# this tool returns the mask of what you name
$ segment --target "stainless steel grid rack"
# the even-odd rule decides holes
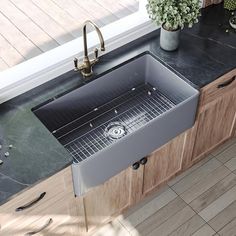
[[[119,141],[119,139],[112,139],[107,136],[106,129],[113,121],[122,124],[125,128],[125,136],[133,132],[142,127],[149,122],[177,105],[180,101],[179,97],[176,101],[170,99],[157,88],[153,88],[150,84],[145,84],[137,88],[133,88],[126,93],[115,99],[115,103],[111,101],[112,106],[97,117],[87,121],[84,125],[86,127],[86,132],[81,132],[85,127],[75,127],[58,139],[73,157],[74,162],[78,163],[88,158],[112,144]],[[106,108],[110,107],[108,102]]]

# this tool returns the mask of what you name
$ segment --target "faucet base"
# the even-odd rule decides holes
[[[84,77],[88,77],[92,75],[93,73],[92,69],[91,72],[88,73],[88,72],[81,71],[81,73],[83,76]]]

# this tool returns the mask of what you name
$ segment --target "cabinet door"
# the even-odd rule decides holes
[[[226,94],[215,101],[208,104],[200,112],[197,121],[198,122],[196,139],[193,150],[192,161],[199,159],[207,154],[216,147],[228,139],[233,135],[233,129],[235,121],[236,107],[236,96],[235,94],[236,90],[234,90]]]
[[[113,217],[117,215],[129,207],[133,204],[138,201],[139,191],[141,191],[142,183],[142,171],[137,170],[137,172],[130,167],[117,175],[113,177],[102,185],[96,187],[87,193],[83,199],[86,217],[87,228],[90,233],[94,229],[100,225],[111,221]]]
[[[151,154],[148,158],[148,162],[144,165],[143,186],[143,195],[147,195],[150,192],[158,188],[159,186],[167,181],[178,172],[181,170],[181,165],[182,161],[183,151],[185,140],[185,134],[187,133],[183,133],[171,141],[162,147]]]

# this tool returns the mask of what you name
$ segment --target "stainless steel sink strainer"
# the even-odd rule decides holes
[[[104,133],[107,138],[109,138],[113,140],[120,139],[122,137],[126,135],[127,131],[125,126],[119,122],[111,122],[111,124],[110,122],[106,128]]]

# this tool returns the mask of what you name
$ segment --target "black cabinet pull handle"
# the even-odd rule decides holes
[[[135,162],[132,166],[133,171],[134,170],[137,170],[138,169],[140,165],[139,162]]]
[[[140,160],[140,164],[145,165],[146,164],[148,160],[147,157],[145,157]]]
[[[42,227],[37,230],[26,233],[25,236],[30,236],[38,233],[42,231],[47,228],[47,227],[53,223],[53,221],[51,217],[46,223],[46,224],[42,226]]]
[[[218,85],[217,88],[221,88],[225,87],[229,85],[235,80],[236,80],[236,76],[233,77],[227,81],[226,81],[223,83]]]
[[[46,192],[44,192],[40,194],[40,196],[28,203],[23,206],[21,206],[15,209],[16,212],[25,210],[31,207],[37,203],[41,200],[43,199],[46,194]]]

